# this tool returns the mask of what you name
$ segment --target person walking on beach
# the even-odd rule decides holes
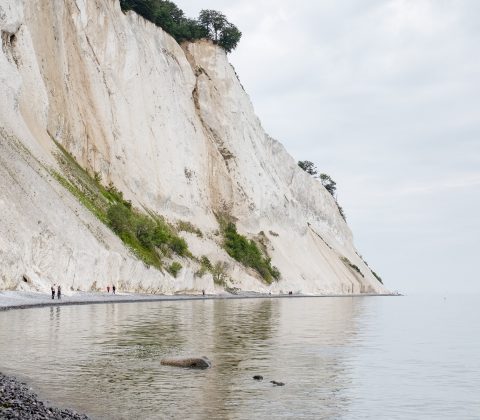
[[[62,286],[58,285],[57,292],[57,299],[61,299],[61,287]]]
[[[55,289],[53,285],[51,287],[51,295],[52,301],[55,297]]]
[[[115,285],[112,285],[112,291],[114,295],[116,293],[116,289]]]
[[[107,286],[107,293],[111,292],[110,291],[110,286]]]

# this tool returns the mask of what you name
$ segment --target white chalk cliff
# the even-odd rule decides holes
[[[55,140],[71,153],[84,169],[102,174],[103,183],[113,182],[136,207],[159,213],[171,221],[188,220],[204,233],[203,238],[182,232],[194,256],[206,255],[213,261],[224,261],[228,264],[229,286],[248,291],[280,293],[288,291],[325,294],[382,293],[386,291],[357,253],[353,244],[351,231],[339,213],[335,201],[319,182],[300,169],[281,144],[266,134],[224,51],[206,40],[180,46],[171,36],[133,12],[123,14],[117,0],[0,0],[0,26],[2,41],[0,53],[0,289],[48,290],[52,283],[61,283],[65,290],[87,290],[115,283],[128,290],[167,293],[206,291],[212,293],[222,291],[213,282],[212,275],[195,276],[199,264],[189,259],[182,259],[183,268],[177,278],[146,265],[135,256],[108,227],[103,224],[51,175],[51,168],[61,171],[55,156]],[[227,212],[236,218],[238,231],[251,238],[262,235],[272,262],[281,271],[281,281],[266,285],[254,270],[247,269],[234,260],[222,249],[215,212]],[[343,256],[360,269],[361,275],[344,261]]]

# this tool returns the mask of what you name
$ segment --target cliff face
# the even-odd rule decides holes
[[[53,282],[63,284],[65,289],[85,290],[116,283],[129,290],[164,292],[214,290],[212,276],[194,276],[198,266],[191,260],[182,261],[184,268],[176,279],[140,262],[106,226],[99,221],[50,175],[52,169],[61,170],[54,156],[58,150],[53,139],[68,150],[84,168],[101,174],[103,184],[114,183],[136,207],[161,214],[171,221],[188,220],[204,233],[203,238],[184,233],[193,254],[227,262],[231,287],[254,291],[321,293],[386,292],[355,251],[350,230],[340,215],[333,199],[322,186],[299,168],[283,147],[264,132],[251,104],[223,50],[206,41],[181,46],[165,32],[133,13],[122,14],[117,0],[0,0],[0,26],[2,37],[0,56],[0,234],[0,288],[22,288],[44,290]],[[222,249],[215,213],[228,213],[236,219],[239,232],[251,238],[260,238],[283,278],[268,287],[256,274],[231,259]],[[351,265],[359,266],[360,274]]]

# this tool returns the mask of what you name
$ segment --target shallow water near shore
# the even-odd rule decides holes
[[[361,418],[392,419],[419,418],[452,419],[478,419],[480,414],[480,309],[477,297],[378,297],[226,300],[136,303],[40,308],[0,312],[0,371],[27,381],[41,397],[56,405],[69,407],[98,419],[215,418],[274,418],[357,419]],[[160,365],[162,357],[191,356],[209,356],[214,366],[203,372]],[[284,387],[273,386],[269,380],[286,382]],[[262,382],[254,381],[252,377],[257,374],[265,377]]]

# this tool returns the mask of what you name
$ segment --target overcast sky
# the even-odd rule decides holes
[[[231,59],[267,132],[282,142],[295,158],[313,160],[320,170],[329,174],[338,183],[339,201],[345,211],[359,251],[391,289],[409,293],[435,291],[480,291],[480,0],[217,0],[177,0],[177,4],[192,18],[203,8],[219,9],[244,32],[242,40]]]

